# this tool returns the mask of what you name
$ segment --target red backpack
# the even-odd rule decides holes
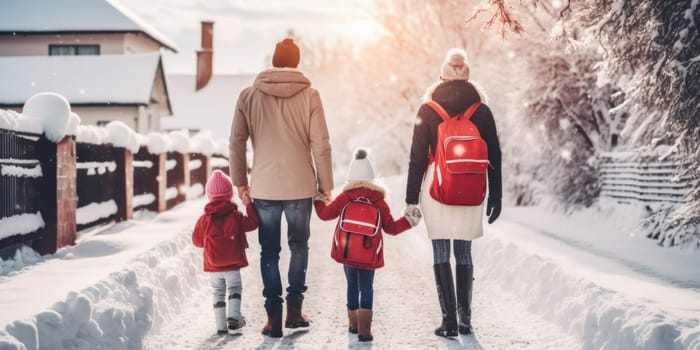
[[[477,102],[472,105],[461,115],[451,118],[439,104],[429,100],[426,104],[434,110],[444,120],[438,127],[438,134],[434,162],[435,162],[433,180],[430,189],[431,196],[439,202],[448,205],[477,206],[482,204],[486,195],[487,181],[487,172],[489,165],[487,146],[478,129],[470,120],[472,116],[482,103]]]
[[[379,209],[375,206],[366,198],[361,198],[348,202],[344,207],[339,218],[335,231],[331,255],[333,259],[340,263],[350,265],[354,267],[360,267],[373,268],[381,258],[382,236],[380,232],[381,224],[381,218]]]

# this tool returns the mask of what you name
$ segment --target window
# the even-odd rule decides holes
[[[49,45],[49,56],[60,55],[100,55],[100,45]]]

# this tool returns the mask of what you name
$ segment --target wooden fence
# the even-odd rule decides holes
[[[19,245],[31,245],[42,254],[53,253],[60,247],[74,243],[77,231],[92,228],[101,224],[131,219],[134,209],[144,209],[159,212],[169,209],[191,197],[202,195],[208,178],[213,168],[228,171],[228,160],[223,155],[209,156],[198,153],[185,153],[171,152],[160,154],[151,154],[143,145],[135,155],[125,148],[76,142],[70,135],[57,145],[42,136],[0,129],[0,225],[0,256],[9,256]],[[26,215],[33,215],[37,222],[44,224],[33,231],[14,234],[8,227],[16,223],[18,218],[24,221]]]
[[[689,179],[681,177],[678,170],[683,164],[679,161],[671,160],[658,161],[652,160],[631,160],[611,155],[599,157],[600,162],[601,184],[601,196],[608,197],[622,203],[683,203],[691,185]]]

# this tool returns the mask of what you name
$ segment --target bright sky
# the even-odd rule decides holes
[[[275,43],[282,39],[291,27],[299,38],[332,40],[339,36],[345,36],[355,40],[366,40],[373,35],[371,28],[376,25],[372,17],[374,0],[193,0],[118,0],[127,7],[163,33],[178,46],[179,54],[165,54],[165,69],[167,73],[195,73],[195,51],[200,47],[200,20],[214,20],[214,74],[257,72],[270,64],[266,58],[270,57],[274,49]]]

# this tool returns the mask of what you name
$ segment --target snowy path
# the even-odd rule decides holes
[[[432,260],[429,242],[420,225],[418,230],[409,231],[397,237],[386,236],[385,243],[386,266],[378,271],[375,278],[375,317],[373,327],[375,338],[372,347],[382,349],[399,348],[534,349],[565,349],[580,348],[581,344],[554,325],[527,311],[527,307],[515,295],[502,291],[498,283],[480,275],[477,264],[474,301],[474,316],[475,336],[461,336],[455,340],[440,339],[431,333],[438,324],[440,312],[432,272]],[[345,284],[341,266],[329,257],[334,222],[321,222],[314,218],[312,222],[312,232],[305,312],[314,321],[308,331],[285,330],[285,338],[273,339],[262,336],[260,330],[265,322],[261,279],[259,275],[259,252],[257,244],[252,243],[257,239],[257,233],[251,233],[249,254],[250,266],[243,271],[244,291],[243,313],[249,323],[239,335],[215,336],[208,285],[204,283],[177,315],[147,336],[144,342],[147,349],[230,349],[275,348],[326,349],[370,347],[357,343],[356,336],[346,333]],[[288,253],[281,258],[281,271],[286,271]]]
[[[314,321],[309,331],[286,332],[283,339],[269,339],[259,334],[265,320],[259,272],[259,249],[256,232],[250,233],[249,267],[243,270],[243,313],[249,322],[239,335],[215,336],[208,281],[201,269],[203,253],[190,244],[192,227],[205,202],[203,198],[185,203],[169,212],[116,225],[71,247],[0,276],[0,322],[8,326],[0,330],[0,349],[239,349],[309,349],[370,348],[346,332],[345,285],[341,266],[329,257],[334,222],[313,221],[305,311]],[[474,242],[475,277],[474,318],[475,335],[448,340],[433,336],[440,314],[432,273],[432,252],[423,224],[397,237],[385,237],[385,267],[377,271],[375,282],[374,348],[383,349],[463,348],[470,349],[700,349],[700,293],[690,288],[680,288],[606,256],[527,227],[514,217],[518,211],[532,223],[545,225],[560,234],[584,239],[589,235],[608,236],[595,230],[603,224],[572,224],[568,219],[554,225],[550,216],[507,208],[506,215],[495,225],[487,226],[485,236]],[[405,179],[399,176],[386,180],[392,193],[401,193]],[[401,196],[391,195],[391,206],[397,214],[403,207]],[[693,271],[677,277],[698,282]],[[281,270],[286,271],[288,252],[283,250]],[[693,262],[696,257],[689,255],[674,262]],[[637,251],[645,252],[647,241],[639,241]],[[51,286],[38,295],[34,292],[38,286]]]

